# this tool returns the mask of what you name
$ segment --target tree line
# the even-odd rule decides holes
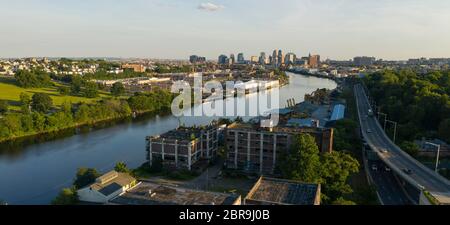
[[[131,116],[133,112],[156,112],[169,110],[173,97],[172,93],[168,91],[160,89],[156,89],[148,93],[137,93],[127,99],[106,99],[93,103],[85,103],[73,104],[69,102],[65,102],[59,107],[54,106],[53,102],[49,95],[44,93],[37,93],[32,96],[22,93],[20,98],[21,112],[8,112],[6,102],[6,111],[3,111],[0,118],[0,141],[3,141],[23,136],[55,131],[87,124],[91,124],[102,121]],[[0,102],[0,112],[2,107],[1,105],[5,105],[5,102]]]
[[[426,73],[418,73],[412,70],[409,69],[398,71],[387,70],[371,74],[363,79],[368,88],[371,95],[378,104],[380,111],[389,115],[389,119],[399,123],[398,132],[398,137],[400,141],[400,145],[406,148],[406,150],[413,154],[417,152],[417,147],[412,141],[423,137],[432,138],[439,138],[450,143],[450,71],[437,71]]]

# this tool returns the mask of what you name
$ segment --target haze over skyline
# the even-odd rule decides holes
[[[319,1],[307,0],[183,0],[93,0],[75,1],[71,0],[13,1],[0,0],[4,7],[0,7],[0,15],[2,35],[0,37],[0,58],[41,56],[56,57],[127,57],[185,59],[192,54],[201,55],[213,60],[217,59],[217,55],[243,52],[247,58],[263,51],[269,54],[275,49],[282,49],[285,53],[293,52],[299,55],[320,54],[323,59],[349,59],[355,56],[365,55],[385,59],[404,59],[420,57],[450,57],[450,1],[434,0],[425,1],[419,0],[323,0]]]

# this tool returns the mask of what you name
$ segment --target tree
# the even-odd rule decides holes
[[[116,84],[115,82],[111,88],[111,94],[115,96],[119,96],[124,94],[125,93],[125,89],[124,85],[120,82],[117,82]]]
[[[78,169],[74,183],[75,188],[78,189],[82,188],[90,184],[95,182],[96,178],[98,178],[100,175],[97,171],[96,169],[88,168],[82,168]]]
[[[336,200],[345,194],[349,194],[354,192],[348,183],[348,178],[353,174],[359,172],[359,162],[347,153],[334,151],[334,152],[322,155],[321,160],[321,175],[323,187],[323,191],[330,200]]]
[[[440,138],[441,138],[450,143],[450,118],[441,122],[439,128],[439,132]]]
[[[47,113],[53,106],[53,102],[49,95],[44,93],[37,93],[33,95],[32,100],[32,108],[36,111],[43,113]]]
[[[292,145],[288,153],[281,155],[280,165],[280,169],[282,173],[286,178],[294,180],[298,180],[304,182],[320,182],[320,161],[319,150],[314,138],[308,134],[301,134],[295,137]]]
[[[64,188],[59,194],[52,202],[52,205],[76,205],[79,201],[77,193],[77,191],[74,187],[72,188]]]
[[[115,166],[114,170],[117,172],[122,173],[130,173],[130,171],[126,164],[123,162],[118,162]]]
[[[356,203],[352,201],[346,200],[342,197],[340,197],[331,203],[333,204],[331,205],[356,205]]]
[[[0,100],[0,114],[4,114],[8,112],[8,108],[9,106],[8,102],[4,100]]]
[[[87,98],[94,98],[98,97],[98,87],[96,83],[91,82],[87,82],[85,86],[84,95]]]
[[[82,83],[83,83],[81,78],[77,76],[75,76],[71,78],[71,85],[70,87],[72,96],[73,95],[80,95],[82,87]]]
[[[417,157],[420,150],[418,145],[413,142],[405,141],[400,144],[400,148],[407,153],[413,157]]]
[[[51,79],[48,73],[44,71],[40,70],[26,71],[24,70],[20,70],[16,73],[15,77],[19,86],[26,88],[36,88],[48,86],[51,84]]]
[[[30,96],[24,92],[20,94],[20,98],[21,108],[22,113],[26,114],[30,113],[30,107],[31,101],[32,101]]]
[[[69,88],[65,86],[61,86],[59,87],[58,88],[58,92],[62,95],[60,96],[65,96],[69,95],[71,91],[70,88]]]

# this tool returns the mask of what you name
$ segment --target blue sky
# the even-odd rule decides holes
[[[71,0],[22,0],[12,1],[0,0],[0,57],[51,56],[69,56],[78,57],[89,56],[173,58],[185,59],[191,54],[199,54],[214,60],[220,54],[244,52],[246,56],[257,55],[262,51],[270,52],[278,48],[306,56],[309,52],[321,54],[323,58],[348,59],[358,55],[368,55],[386,59],[406,59],[412,57],[450,57],[450,1],[442,0],[252,0]]]

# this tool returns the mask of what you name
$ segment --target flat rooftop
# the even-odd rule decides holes
[[[186,127],[181,127],[177,129],[167,132],[158,136],[152,137],[157,139],[160,138],[168,139],[187,140],[191,140],[195,135],[195,138],[199,138],[201,135],[203,130],[204,131],[209,130],[214,128],[218,126],[214,123],[206,126]]]
[[[111,204],[128,205],[232,205],[240,199],[239,195],[219,193],[209,192],[162,185],[148,182],[144,182],[126,192],[126,193],[111,201]]]
[[[308,126],[288,126],[288,124],[280,124],[277,126],[271,129],[263,127],[260,126],[260,123],[250,123],[246,122],[248,123],[234,123],[228,126],[228,129],[233,130],[255,131],[260,132],[267,132],[271,133],[275,132],[288,133],[309,132],[317,132],[321,131],[326,130],[326,128],[318,127],[320,128]]]
[[[320,184],[308,184],[294,181],[269,178],[261,177],[259,181],[255,185],[246,198],[246,201],[251,200],[261,202],[268,204],[295,205],[315,205],[317,199],[320,199]]]

